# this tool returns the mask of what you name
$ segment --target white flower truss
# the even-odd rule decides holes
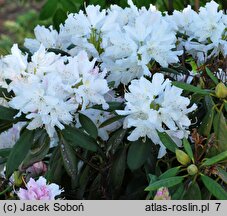
[[[38,51],[31,56],[31,61],[27,61],[27,55],[24,55],[15,44],[12,49],[12,54],[5,56],[2,60],[4,67],[4,79],[8,79],[12,82],[8,86],[8,91],[12,90],[15,95],[8,103],[9,106],[20,111],[16,116],[20,116],[23,112],[27,119],[31,119],[27,128],[31,130],[44,126],[46,129],[50,137],[53,137],[55,130],[55,126],[60,129],[64,129],[64,124],[70,124],[73,120],[74,115],[78,109],[84,110],[89,106],[96,104],[102,105],[104,109],[109,108],[104,98],[104,96],[109,90],[107,82],[104,78],[107,72],[99,72],[99,68],[94,66],[97,59],[89,60],[86,52],[82,51],[75,57],[62,57],[52,52],[47,52],[43,45],[41,45]]]
[[[204,63],[208,59],[214,56],[216,56],[221,52],[225,57],[227,54],[227,30],[226,32],[227,24],[227,16],[222,10],[218,11],[218,6],[219,6],[216,2],[212,1],[205,5],[205,7],[200,7],[199,13],[197,13],[191,9],[191,6],[189,6],[181,12],[177,11],[174,11],[173,16],[169,17],[176,25],[179,31],[187,37],[187,40],[180,38],[181,43],[185,48],[187,52],[197,58],[199,63]]]
[[[187,115],[189,113],[196,109],[196,104],[188,108],[190,101],[188,98],[181,96],[182,91],[183,90],[171,85],[171,81],[167,79],[165,80],[163,74],[157,73],[153,75],[152,82],[143,77],[138,80],[133,80],[129,87],[129,92],[125,94],[126,106],[123,111],[119,110],[116,112],[120,115],[127,115],[124,122],[124,128],[134,128],[132,132],[128,137],[129,142],[137,140],[141,137],[146,137],[146,136],[152,140],[154,144],[159,144],[160,148],[158,158],[162,157],[166,152],[165,147],[158,136],[158,132],[165,132],[179,145],[181,145],[181,139],[188,136],[188,132],[187,130],[191,123]]]

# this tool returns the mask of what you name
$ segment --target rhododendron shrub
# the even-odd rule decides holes
[[[56,29],[52,27],[37,26],[34,30],[35,38],[25,38],[24,48],[19,48],[17,44],[13,45],[10,54],[0,57],[0,156],[2,183],[0,189],[5,192],[1,195],[5,199],[9,198],[8,190],[15,188],[10,195],[20,199],[49,200],[58,198],[64,199],[227,199],[226,191],[227,127],[226,118],[227,106],[227,16],[223,11],[218,9],[218,4],[212,1],[196,12],[189,6],[182,11],[174,11],[172,16],[158,11],[154,6],[138,8],[129,0],[126,9],[113,4],[107,9],[101,9],[100,6],[88,5],[84,10],[74,14],[69,14],[65,22]]]

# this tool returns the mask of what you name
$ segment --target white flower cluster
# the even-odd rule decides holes
[[[8,91],[12,90],[15,95],[8,103],[9,106],[20,111],[17,116],[19,116],[23,113],[26,114],[26,118],[31,120],[27,128],[31,130],[44,126],[46,129],[50,137],[53,137],[55,130],[55,126],[60,129],[64,129],[64,124],[70,124],[73,120],[75,112],[79,109],[84,110],[89,106],[96,104],[102,105],[104,109],[109,108],[104,98],[104,96],[109,90],[107,82],[104,78],[107,72],[99,72],[99,68],[95,66],[96,59],[89,60],[86,52],[82,51],[76,56],[72,57],[62,57],[52,52],[47,52],[43,45],[41,45],[38,51],[34,53],[29,62],[27,60],[28,55],[23,55],[15,44],[12,49],[12,54],[5,56],[2,60],[4,71],[2,76],[5,80],[9,79],[11,82],[8,86]],[[6,81],[3,85],[7,86]]]
[[[116,112],[120,115],[127,115],[124,122],[124,128],[135,128],[132,132],[128,138],[128,140],[133,141],[137,140],[141,137],[147,137],[151,139],[154,143],[160,145],[160,149],[158,157],[162,157],[166,152],[163,144],[160,139],[157,131],[161,132],[165,132],[179,145],[181,145],[181,139],[188,136],[188,132],[187,130],[191,123],[187,115],[189,113],[196,109],[196,104],[188,108],[190,101],[188,98],[181,96],[182,91],[183,90],[171,85],[171,81],[167,79],[165,81],[163,74],[157,73],[153,75],[152,82],[143,77],[138,80],[133,80],[129,88],[130,92],[125,94],[126,104],[125,110],[119,110]]]
[[[161,66],[166,67],[170,64],[178,62],[178,55],[182,54],[182,51],[174,51],[176,48],[176,37],[175,32],[171,25],[167,22],[160,12],[153,9],[148,10],[144,7],[139,10],[130,0],[129,3],[130,7],[123,9],[119,6],[113,5],[107,10],[100,10],[100,7],[91,5],[85,9],[86,13],[81,11],[77,14],[69,14],[69,15],[64,25],[61,25],[59,33],[55,30],[41,26],[35,27],[35,33],[36,39],[26,39],[25,46],[33,52],[36,51],[41,43],[47,48],[58,48],[68,52],[72,55],[77,55],[80,50],[86,50],[90,55],[98,59],[102,64],[102,68],[106,68],[109,72],[108,81],[114,81],[117,87],[120,83],[127,84],[134,78],[139,78],[144,75],[150,75],[149,68],[150,62],[157,61]]]
[[[185,47],[187,53],[198,59],[198,63],[203,63],[212,56],[216,56],[221,52],[227,57],[227,17],[222,10],[218,11],[218,4],[213,1],[200,8],[200,12],[197,13],[189,6],[181,12],[179,11],[174,11],[173,15],[169,16],[167,14],[164,16],[151,5],[148,10],[143,6],[140,10],[133,4],[132,0],[128,0],[129,7],[123,9],[116,5],[111,5],[109,9],[105,10],[101,10],[99,6],[88,5],[85,9],[85,14],[82,10],[75,14],[69,14],[67,19],[58,32],[51,27],[37,26],[35,32],[36,39],[25,39],[25,46],[33,53],[39,49],[41,43],[47,48],[53,48],[60,49],[67,52],[72,56],[77,55],[81,50],[85,50],[90,56],[96,58],[100,62],[102,67],[108,69],[108,81],[114,81],[116,88],[120,83],[127,84],[135,78],[139,78],[144,75],[150,76],[149,70],[154,62],[158,63],[163,67],[167,67],[169,64],[178,63],[178,56],[182,54]]]
[[[18,116],[24,114],[29,121],[27,128],[31,130],[44,126],[50,137],[54,137],[56,128],[64,129],[64,125],[75,124],[79,128],[78,113],[80,112],[91,118],[99,129],[99,136],[104,140],[108,140],[110,133],[122,126],[121,120],[108,126],[99,128],[102,123],[116,114],[90,108],[96,104],[101,105],[104,110],[108,109],[107,101],[121,101],[126,100],[126,106],[124,110],[116,112],[120,115],[127,115],[124,121],[124,128],[133,128],[128,140],[133,141],[143,137],[148,137],[156,144],[160,144],[159,158],[165,154],[165,148],[159,137],[157,132],[166,132],[177,144],[181,146],[181,139],[188,136],[188,128],[191,123],[187,114],[196,109],[195,105],[189,108],[190,100],[185,97],[181,96],[182,90],[172,85],[169,79],[164,80],[164,75],[160,73],[153,74],[152,83],[148,79],[152,76],[151,70],[153,65],[166,67],[179,61],[179,57],[184,51],[199,63],[204,63],[211,58],[220,54],[226,58],[227,54],[227,17],[214,1],[207,3],[205,7],[201,7],[199,13],[192,10],[190,6],[182,11],[174,11],[173,15],[162,14],[151,5],[149,9],[144,8],[138,9],[131,0],[128,0],[129,7],[124,8],[114,5],[105,10],[101,10],[99,6],[90,5],[78,13],[68,15],[65,23],[61,25],[58,32],[51,27],[37,26],[35,30],[35,39],[26,39],[24,45],[29,49],[30,53],[24,55],[17,45],[12,46],[11,54],[0,59],[0,86],[15,94],[8,102],[1,100],[0,104],[19,110]],[[114,93],[111,99],[106,98],[110,90],[109,86],[120,87],[115,90],[122,96],[124,90],[120,84],[129,85],[129,92],[125,94],[125,98],[117,98]],[[189,83],[194,79],[194,74],[190,72],[188,80],[186,75],[176,74],[171,78]],[[221,69],[219,74],[226,75]]]
[[[217,56],[221,51],[225,57],[227,54],[227,16],[222,10],[218,11],[218,6],[219,6],[216,2],[212,1],[207,3],[205,7],[200,7],[198,14],[189,6],[181,12],[177,11],[174,11],[173,16],[168,17],[176,26],[177,31],[183,34],[185,36],[178,38],[181,42],[179,47],[184,46],[187,52],[193,56],[197,58],[199,63],[204,63],[208,59],[214,56]]]

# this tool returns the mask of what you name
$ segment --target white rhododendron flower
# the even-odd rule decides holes
[[[226,22],[227,16],[222,10],[218,11],[218,6],[219,6],[216,2],[212,1],[205,5],[205,7],[200,7],[198,14],[190,8],[192,7],[189,6],[181,12],[177,11],[174,11],[173,16],[169,16],[169,19],[173,21],[177,25],[178,31],[185,35],[186,40],[179,38],[181,42],[180,44],[185,47],[186,51],[198,60],[198,63],[204,63],[208,59],[214,56],[217,56],[221,51],[225,57],[227,54],[227,43],[226,39],[227,33],[226,28],[227,24]]]
[[[129,92],[125,94],[126,103],[126,107],[123,111],[119,110],[116,112],[120,115],[127,115],[124,122],[124,128],[134,128],[132,132],[128,138],[128,140],[133,141],[137,140],[141,137],[147,137],[151,139],[154,143],[160,145],[159,158],[165,154],[165,148],[158,135],[158,132],[166,132],[177,144],[181,144],[180,140],[189,135],[187,130],[191,123],[187,115],[189,113],[196,109],[196,105],[191,106],[193,107],[187,108],[191,102],[188,98],[181,96],[182,91],[183,90],[171,85],[171,81],[167,79],[165,81],[163,74],[157,73],[153,75],[152,82],[143,77],[138,80],[133,80],[129,88]]]
[[[27,119],[31,119],[27,128],[31,130],[44,126],[50,137],[53,137],[55,132],[55,126],[62,130],[64,128],[64,124],[69,124],[73,121],[73,117],[79,107],[84,110],[89,106],[96,104],[101,104],[105,110],[109,107],[104,98],[104,96],[109,90],[107,83],[105,79],[106,72],[99,72],[99,68],[94,66],[96,61],[97,60],[89,61],[87,54],[83,51],[74,57],[62,57],[51,52],[47,52],[43,45],[40,46],[39,50],[32,55],[30,63],[27,60],[27,55],[24,55],[15,44],[12,49],[12,54],[5,57],[2,60],[5,65],[5,70],[4,79],[8,79],[12,82],[8,85],[8,90],[12,90],[15,95],[8,103],[10,107],[19,110],[18,116],[24,113]]]

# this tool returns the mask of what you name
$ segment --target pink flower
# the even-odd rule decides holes
[[[171,196],[170,198],[168,188],[164,187],[160,187],[162,188],[159,188],[154,198],[154,200],[171,200]]]
[[[54,200],[56,196],[61,194],[62,191],[57,184],[52,183],[52,184],[47,185],[46,180],[45,178],[41,176],[36,182],[33,178],[30,178],[30,179],[26,186],[27,189],[22,189],[21,187],[17,194],[21,201],[22,200]]]

